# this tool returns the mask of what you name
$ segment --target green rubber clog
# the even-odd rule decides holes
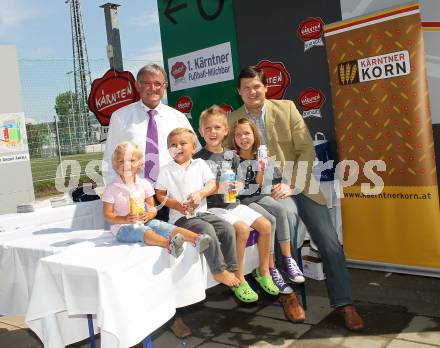
[[[249,285],[246,281],[235,287],[231,288],[235,295],[239,300],[243,302],[248,303],[256,302],[258,299],[258,295]]]
[[[271,275],[263,276],[261,276],[259,272],[259,268],[256,268],[253,272],[252,274],[254,278],[265,292],[271,295],[275,296],[279,294],[279,290],[277,286],[274,283],[272,279]]]

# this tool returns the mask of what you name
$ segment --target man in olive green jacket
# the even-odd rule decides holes
[[[244,105],[232,113],[228,120],[230,126],[243,117],[248,118],[255,123],[259,131],[262,143],[267,145],[270,157],[275,156],[275,160],[279,161],[284,175],[291,171],[290,185],[283,183],[273,186],[272,196],[277,199],[282,199],[294,212],[296,203],[299,215],[306,226],[310,235],[318,247],[326,275],[327,288],[331,305],[343,316],[347,328],[351,330],[362,330],[364,325],[353,304],[351,287],[343,251],[330,218],[325,199],[319,191],[319,185],[311,174],[315,153],[312,139],[304,120],[291,100],[268,100],[265,96],[267,90],[266,79],[263,71],[255,67],[250,66],[243,69],[240,74],[238,84],[238,92],[243,100]]]

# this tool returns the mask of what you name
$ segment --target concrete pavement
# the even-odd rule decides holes
[[[231,291],[223,286],[217,286],[209,290],[205,301],[183,310],[184,321],[193,329],[193,336],[183,340],[176,339],[165,324],[153,334],[153,347],[158,348],[185,347],[212,348],[233,347],[322,348],[326,347],[359,348],[440,348],[440,279],[362,270],[350,269],[354,295],[358,309],[366,324],[366,329],[360,333],[353,333],[346,330],[340,317],[335,314],[329,306],[326,295],[325,282],[306,279],[308,309],[306,313],[306,322],[299,324],[294,324],[286,320],[282,308],[274,299],[262,296],[257,305],[242,305],[235,300]],[[15,348],[42,347],[40,342],[24,324],[22,317],[0,317],[0,348]],[[85,341],[69,347],[89,347]]]

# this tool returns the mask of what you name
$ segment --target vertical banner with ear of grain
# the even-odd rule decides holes
[[[394,266],[419,273],[440,275],[440,215],[433,140],[423,40],[418,4],[412,4],[325,26],[325,37],[330,73],[337,145],[340,160],[351,160],[350,171],[346,168],[343,182],[342,216],[344,235],[344,248],[348,259],[361,263]],[[357,168],[360,173],[355,181]]]

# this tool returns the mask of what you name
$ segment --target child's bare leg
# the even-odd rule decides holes
[[[240,285],[240,280],[231,272],[227,270],[223,271],[215,274],[213,274],[213,278],[218,282],[223,284],[229,287],[237,286]]]
[[[275,261],[274,254],[271,254],[269,260],[269,267],[271,268],[275,268]]]
[[[242,284],[245,280],[244,275],[244,257],[246,245],[250,234],[250,229],[248,225],[242,221],[238,221],[233,225],[236,232],[236,244],[237,266],[238,268],[236,272],[234,272],[237,277]]]
[[[211,237],[207,234],[199,234],[187,229],[180,227],[176,227],[171,231],[170,236],[170,238],[172,238],[177,234],[181,234],[186,242],[188,242],[192,244],[197,250],[197,251],[201,253],[205,251],[209,246],[211,241]]]
[[[184,237],[185,241],[190,242],[194,242],[194,241],[198,236],[198,234],[187,229],[181,227],[177,227],[177,226],[171,231],[170,238],[174,237],[177,233],[179,233]]]
[[[290,241],[282,241],[284,242],[279,242],[279,244],[282,256],[291,257],[291,248]]]
[[[162,247],[167,248],[167,238],[164,237],[158,234],[151,229],[148,229],[144,231],[144,242],[146,245],[153,246],[158,246]]]
[[[265,276],[269,275],[270,250],[271,236],[271,225],[270,221],[263,217],[259,217],[253,222],[251,226],[259,233],[258,241],[257,245],[259,254],[259,269],[260,275]]]

